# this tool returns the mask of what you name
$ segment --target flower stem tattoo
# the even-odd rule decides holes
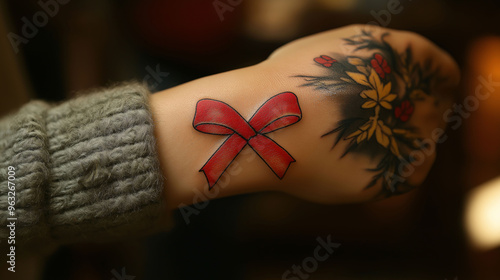
[[[211,190],[225,171],[245,146],[249,145],[274,173],[278,178],[282,179],[291,164],[295,159],[282,147],[270,138],[266,134],[289,126],[301,120],[302,114],[296,95],[291,92],[284,92],[274,96],[261,105],[248,122],[234,109],[226,103],[211,99],[203,99],[197,102],[193,124],[194,129],[203,133],[217,135],[225,135],[229,136],[208,160],[200,170],[205,176]]]
[[[350,141],[342,156],[355,152],[367,154],[373,157],[380,156],[380,160],[375,168],[368,170],[374,173],[373,178],[366,188],[374,187],[380,181],[382,186],[380,195],[386,196],[405,192],[413,187],[408,184],[392,180],[393,176],[399,175],[402,164],[411,163],[414,159],[409,155],[411,151],[423,148],[415,127],[408,124],[414,112],[414,103],[430,95],[431,82],[436,73],[430,70],[430,60],[422,65],[414,61],[410,45],[403,52],[399,52],[392,48],[385,40],[389,33],[382,34],[379,38],[375,38],[370,31],[363,31],[359,34],[344,39],[346,44],[354,47],[354,53],[361,50],[371,51],[370,57],[365,57],[338,55],[333,55],[335,59],[325,54],[314,58],[315,63],[320,67],[324,68],[325,72],[324,76],[311,76],[303,75],[295,76],[305,79],[303,86],[312,87],[317,90],[325,91],[333,98],[342,105],[342,120],[337,123],[332,130],[325,133],[322,137],[332,135],[336,136],[332,149],[342,140]]]

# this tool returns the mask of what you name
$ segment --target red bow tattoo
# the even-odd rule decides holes
[[[266,134],[289,126],[301,120],[301,111],[296,94],[290,92],[285,92],[276,95],[266,101],[254,114],[248,122],[235,110],[226,103],[211,99],[203,99],[197,102],[193,124],[194,129],[203,133],[229,136],[199,171],[204,173],[211,190],[231,163],[246,145],[249,145],[280,179],[282,179],[291,163],[296,161],[286,150],[270,138]]]

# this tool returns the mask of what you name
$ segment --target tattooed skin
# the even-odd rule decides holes
[[[261,105],[248,122],[234,109],[224,102],[210,99],[203,99],[197,102],[193,124],[194,129],[203,133],[229,136],[200,170],[205,176],[211,190],[231,163],[243,149],[248,144],[274,173],[278,178],[282,179],[291,163],[296,161],[286,150],[270,138],[266,134],[289,126],[301,120],[302,115],[297,96],[291,92],[283,92],[272,97]]]
[[[342,119],[334,125],[332,130],[326,132],[322,137],[333,136],[334,142],[332,149],[342,140],[348,141],[348,145],[342,156],[352,153],[361,153],[380,159],[376,167],[368,170],[374,174],[371,181],[366,188],[370,188],[381,182],[382,187],[380,195],[387,196],[406,192],[414,187],[401,180],[396,182],[392,179],[398,175],[401,164],[411,163],[417,159],[409,156],[412,151],[424,148],[415,128],[408,124],[414,113],[414,104],[430,94],[431,83],[436,79],[435,71],[430,70],[430,61],[426,61],[422,66],[413,59],[410,45],[402,52],[398,52],[385,41],[386,33],[377,38],[367,31],[362,31],[360,34],[344,39],[346,44],[354,47],[354,53],[361,50],[374,52],[371,56],[365,57],[338,55],[320,55],[313,59],[317,66],[324,68],[324,76],[311,76],[303,75],[295,76],[305,79],[303,86],[312,87],[317,90],[324,91],[342,106]]]

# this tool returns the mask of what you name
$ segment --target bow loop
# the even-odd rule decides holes
[[[290,92],[285,92],[277,95],[265,102],[255,113],[249,121],[249,124],[258,132],[265,134],[280,129],[297,122],[301,119],[301,112],[296,95]]]
[[[226,103],[220,101],[209,99],[203,99],[197,102],[195,116],[193,122],[193,127],[198,131],[209,134],[222,135],[229,135],[236,133],[246,139],[248,139],[256,134],[253,129],[241,115]]]

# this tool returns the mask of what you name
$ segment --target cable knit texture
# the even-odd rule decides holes
[[[51,105],[36,100],[26,105],[17,113],[0,121],[0,222],[0,244],[4,245],[9,233],[7,226],[8,210],[7,168],[12,165],[16,170],[16,206],[15,215],[18,219],[16,226],[16,245],[54,243],[58,244],[81,241],[105,241],[154,232],[166,227],[165,216],[166,211],[162,197],[163,182],[157,157],[152,118],[148,106],[148,90],[141,85],[129,84],[89,94],[58,105]]]

